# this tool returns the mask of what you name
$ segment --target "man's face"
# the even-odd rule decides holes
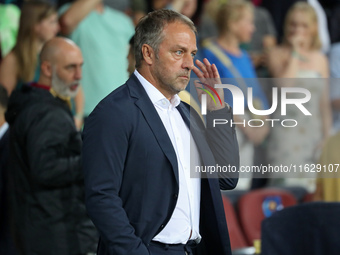
[[[57,59],[55,65],[53,66],[52,81],[52,87],[58,95],[65,97],[73,97],[77,94],[80,83],[80,81],[82,74],[82,69],[83,59],[80,50],[74,49],[67,52],[67,54],[60,54]]]
[[[159,47],[158,57],[155,58],[152,68],[152,72],[160,89],[171,95],[176,94],[185,89],[190,79],[190,73],[194,65],[193,59],[197,51],[195,34],[190,28],[190,27],[182,23],[176,22],[166,26],[163,32],[165,37]]]

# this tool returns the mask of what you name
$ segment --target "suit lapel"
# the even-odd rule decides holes
[[[200,154],[200,157],[203,163],[206,163],[205,160],[204,152],[206,149],[208,145],[206,140],[205,133],[204,125],[202,122],[202,126],[200,129],[198,121],[201,122],[201,119],[198,117],[197,119],[194,112],[191,114],[190,113],[189,107],[186,107],[184,103],[182,101],[179,106],[177,108],[189,129],[194,141],[195,141],[198,150]]]
[[[178,185],[179,184],[178,177],[178,167],[177,158],[176,154],[166,130],[161,119],[160,118],[155,108],[146,92],[136,76],[132,75],[130,79],[127,81],[127,85],[130,91],[130,95],[136,99],[135,104],[140,110],[153,133],[161,149],[171,164]]]
[[[184,106],[186,105],[182,102],[177,108],[185,122],[189,128],[197,147],[198,153],[199,151],[201,161],[205,166],[209,166],[215,163],[214,157],[211,151],[205,135],[205,127],[199,115],[194,112],[190,113],[189,107]],[[216,184],[217,178],[216,173],[211,173],[208,179],[208,183],[214,187]],[[196,111],[193,108],[192,111]]]

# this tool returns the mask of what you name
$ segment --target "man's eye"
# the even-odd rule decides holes
[[[65,68],[69,71],[71,71],[76,68],[73,66],[68,66]]]
[[[192,58],[194,58],[196,55],[196,53],[191,53]]]
[[[176,55],[182,55],[183,52],[181,50],[177,50],[179,51],[176,51]]]

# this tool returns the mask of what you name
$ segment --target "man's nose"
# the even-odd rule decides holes
[[[191,70],[193,69],[194,65],[194,60],[192,54],[188,53],[189,54],[185,54],[183,62],[183,68],[185,68]]]
[[[75,74],[75,78],[76,80],[80,80],[82,77],[82,68],[81,67],[77,67],[76,70]]]

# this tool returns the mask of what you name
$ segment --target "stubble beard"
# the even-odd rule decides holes
[[[74,98],[78,92],[79,88],[79,84],[77,90],[73,91],[71,91],[69,87],[75,84],[78,84],[79,82],[80,81],[73,82],[69,84],[68,84],[59,77],[58,75],[55,67],[53,67],[52,70],[52,87],[59,96]]]
[[[167,78],[169,74],[165,72],[164,74],[162,71],[162,66],[159,60],[156,63],[157,69],[156,67],[155,73],[159,83],[161,87],[173,95],[177,94],[185,89],[189,82],[190,76],[190,71],[184,71],[179,74],[176,74],[176,76]],[[180,78],[180,76],[188,76],[188,80],[186,82],[185,80]]]

